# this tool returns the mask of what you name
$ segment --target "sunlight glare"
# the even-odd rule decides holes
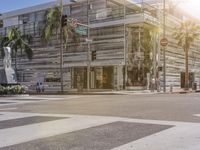
[[[182,4],[181,2],[179,7],[183,8],[185,11],[195,17],[200,19],[200,0],[185,0]]]

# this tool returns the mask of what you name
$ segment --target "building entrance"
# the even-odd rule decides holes
[[[114,67],[110,67],[110,66],[108,67],[96,67],[92,68],[91,75],[91,88],[102,89],[113,89],[113,81],[114,71]]]
[[[112,89],[113,87],[113,67],[103,67],[103,88],[106,89]]]
[[[113,83],[114,85],[114,68],[113,66],[109,66],[107,67],[92,67],[90,73],[90,88],[93,89],[112,89],[114,88]],[[72,68],[72,88],[76,89],[80,86],[82,86],[85,90],[87,87],[87,68],[85,67],[83,68]]]

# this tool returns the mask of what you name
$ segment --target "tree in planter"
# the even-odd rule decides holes
[[[58,39],[59,36],[57,35],[60,35],[60,69],[61,87],[61,91],[62,93],[64,89],[63,84],[63,48],[67,49],[68,42],[69,38],[72,38],[75,42],[79,41],[77,40],[79,36],[78,35],[75,31],[75,28],[66,16],[64,18],[63,11],[63,4],[62,0],[60,2],[60,7],[56,7],[51,9],[49,13],[47,14],[46,23],[44,30],[43,36],[42,38],[46,41],[44,42],[48,43],[52,37],[56,34]],[[64,20],[62,19],[66,19]]]
[[[194,42],[195,40],[199,39],[200,35],[199,33],[200,27],[199,25],[198,25],[194,22],[190,20],[188,20],[186,21],[181,23],[180,27],[176,28],[174,34],[173,32],[173,36],[177,41],[177,45],[182,47],[185,53],[185,90],[188,90],[189,88],[189,63],[188,59],[189,55],[189,50],[191,46]]]

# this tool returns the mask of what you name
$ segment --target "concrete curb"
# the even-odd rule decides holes
[[[160,94],[162,93],[154,92],[65,92],[61,94],[62,93],[51,93],[45,92],[47,93],[38,93],[40,94],[34,93],[30,93],[30,95],[146,95],[150,94],[148,95],[156,94]]]
[[[200,93],[200,90],[195,90],[197,91],[179,91],[173,92],[170,94],[185,94],[196,93]]]
[[[85,92],[68,92],[70,93],[66,92],[64,93],[60,94],[62,93],[39,93],[41,94],[34,93],[30,93],[30,95],[124,95],[126,94],[120,93],[103,93],[89,92],[91,93]]]
[[[181,91],[169,92],[163,93],[165,92],[146,92],[148,91],[144,92],[130,91],[112,91],[108,92],[110,91],[100,92],[74,92],[74,91],[72,92],[68,92],[70,91],[62,93],[58,92],[50,93],[52,92],[38,93],[28,93],[31,95],[146,95],[161,94],[183,94],[196,93],[200,93],[200,90],[196,90],[198,91]]]

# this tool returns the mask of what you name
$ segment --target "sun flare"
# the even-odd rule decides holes
[[[184,2],[180,2],[180,6],[178,6],[184,9],[184,10],[190,14],[195,17],[200,18],[200,1],[198,0],[184,0]]]

